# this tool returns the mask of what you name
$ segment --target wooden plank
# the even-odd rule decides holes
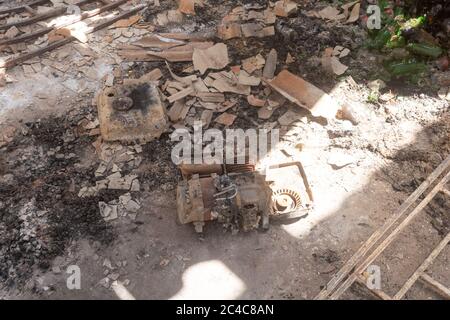
[[[125,3],[130,0],[118,0],[118,1],[102,7],[85,12],[80,15],[75,17],[69,21],[56,25],[52,27],[44,28],[35,32],[27,34],[17,37],[0,41],[0,46],[8,45],[22,42],[28,40],[36,38],[48,33],[59,28],[65,27],[86,19],[93,17],[101,13],[114,9],[119,6]],[[78,5],[81,3],[86,3],[86,1],[82,1],[77,4]]]
[[[356,271],[351,274],[334,293],[330,295],[330,299],[336,299],[344,292],[348,289],[355,280],[358,274],[360,274],[365,271],[368,267],[386,248],[393,241],[400,231],[402,231],[418,213],[420,213],[423,209],[434,197],[442,188],[446,184],[450,178],[450,171],[444,177],[407,217],[386,237],[383,241],[364,261],[360,266],[356,268]]]
[[[426,274],[422,274],[419,279],[437,293],[443,297],[448,300],[450,300],[450,289],[446,287],[442,284],[435,280],[433,278]]]
[[[389,217],[385,224],[380,228],[374,232],[371,236],[358,250],[332,278],[325,287],[314,299],[326,299],[339,284],[355,267],[380,239],[385,235],[388,230],[404,216],[407,211],[431,185],[450,165],[450,157],[449,155],[422,184],[408,198],[402,205],[395,214]]]
[[[28,60],[32,58],[40,55],[44,53],[65,45],[77,39],[72,36],[58,41],[57,41],[45,47],[34,50],[27,53],[22,54],[17,57],[7,60],[3,62],[0,61],[0,68],[9,68],[14,66],[20,63]],[[136,7],[120,14],[106,21],[100,23],[94,26],[87,30],[86,35],[97,31],[109,26],[113,24],[119,20],[126,18],[143,9],[147,6],[145,5],[140,5]]]
[[[393,296],[394,300],[398,300],[402,299],[407,292],[414,284],[424,273],[433,262],[447,245],[450,241],[450,232],[439,244],[431,253],[426,259],[420,266],[406,282],[404,285],[394,297]]]

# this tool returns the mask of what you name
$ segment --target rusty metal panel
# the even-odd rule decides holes
[[[162,103],[159,92],[156,86],[147,82],[138,80],[129,80],[126,85],[120,85],[103,90],[99,95],[98,100],[98,111],[100,124],[100,128],[103,139],[107,141],[150,141],[160,137],[163,132],[167,130],[168,124],[165,109]]]

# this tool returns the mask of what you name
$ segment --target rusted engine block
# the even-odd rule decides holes
[[[270,177],[257,171],[250,165],[184,165],[180,166],[184,180],[179,183],[177,190],[177,207],[178,219],[181,224],[193,223],[197,232],[202,232],[205,222],[215,220],[234,233],[240,230],[245,232],[260,228],[268,230],[270,219],[295,218],[303,216],[309,212],[312,208],[313,197],[303,167],[298,163],[290,163],[268,168],[269,172],[276,172],[275,176],[280,178],[275,181]],[[290,171],[282,169],[295,169]]]
[[[139,141],[146,142],[160,137],[163,132],[167,129],[168,123],[165,108],[162,103],[157,87],[153,84],[142,80],[128,80],[126,85],[119,85],[103,90],[98,97],[98,111],[100,124],[100,128],[103,139],[107,141]]]

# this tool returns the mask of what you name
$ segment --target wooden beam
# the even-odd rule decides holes
[[[125,3],[130,0],[119,0],[108,5],[86,12],[82,13],[80,16],[76,16],[71,20],[54,26],[41,29],[34,32],[10,39],[0,41],[0,46],[4,46],[22,42],[28,40],[32,39],[37,38],[59,28],[65,27],[83,20],[90,18],[99,14],[116,8],[121,5]]]

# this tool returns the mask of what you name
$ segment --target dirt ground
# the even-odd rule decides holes
[[[450,110],[447,98],[438,95],[438,89],[427,74],[419,85],[401,81],[391,82],[382,92],[393,92],[395,97],[387,101],[368,102],[370,81],[376,79],[380,68],[377,54],[362,47],[367,36],[360,24],[336,24],[307,16],[304,12],[326,4],[298,1],[301,9],[291,17],[280,19],[284,27],[294,29],[293,39],[284,35],[279,26],[274,37],[227,40],[231,65],[240,65],[243,59],[260,54],[266,56],[273,47],[278,51],[277,73],[285,68],[319,87],[341,103],[351,103],[356,109],[357,122],[335,119],[325,121],[292,104],[282,105],[268,120],[258,119],[257,109],[240,96],[232,112],[239,117],[230,128],[251,128],[274,122],[289,109],[297,112],[295,122],[280,127],[283,145],[292,146],[297,151],[283,158],[303,162],[315,199],[315,209],[306,217],[288,224],[272,223],[268,232],[255,231],[233,235],[217,223],[207,224],[203,237],[196,234],[192,225],[179,225],[176,221],[176,186],[181,176],[170,158],[173,143],[168,132],[148,144],[113,144],[113,150],[126,150],[131,157],[119,165],[122,174],[136,174],[140,183],[140,189],[129,193],[140,205],[137,212],[106,222],[100,214],[99,203],[114,201],[127,192],[105,189],[92,196],[80,197],[80,189],[96,184],[96,173],[102,161],[98,151],[98,137],[85,129],[97,119],[95,95],[104,85],[105,76],[119,69],[121,78],[136,78],[155,68],[160,68],[166,77],[168,72],[164,62],[128,62],[119,60],[113,44],[134,40],[117,36],[109,45],[103,39],[117,31],[111,27],[89,36],[90,64],[78,66],[74,62],[80,59],[79,44],[70,44],[36,59],[44,66],[40,72],[26,75],[20,65],[7,71],[14,81],[0,88],[0,141],[0,299],[119,299],[121,294],[110,285],[118,280],[135,299],[312,299],[372,233],[379,227],[450,153]],[[382,290],[393,295],[450,230],[450,201],[440,194],[414,222],[375,263],[382,268]],[[231,1],[207,0],[208,5],[180,24],[155,27],[158,32],[198,31],[213,28],[222,17],[238,4]],[[343,76],[328,75],[317,62],[326,47],[348,47],[352,53],[341,60],[350,68]],[[443,284],[450,287],[450,251],[448,245],[428,273]],[[72,265],[80,266],[81,273],[81,290],[68,290],[66,269]],[[433,292],[418,284],[406,295],[405,299],[439,299]],[[158,12],[177,8],[175,1],[160,1],[160,8],[150,5],[143,15],[150,22]],[[369,293],[355,286],[344,295],[350,299],[374,299]],[[67,65],[67,69],[63,71],[42,63],[45,59]],[[180,73],[191,63],[173,63],[173,72]],[[267,0],[238,2],[240,4],[267,5]],[[346,158],[345,166],[335,165],[337,156]],[[294,58],[294,63],[285,64],[288,53]]]

